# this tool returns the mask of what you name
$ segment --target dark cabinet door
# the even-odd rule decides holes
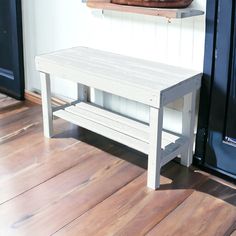
[[[0,91],[4,92],[19,99],[22,99],[24,95],[24,85],[23,62],[22,42],[21,9],[21,0],[0,0]]]
[[[204,78],[201,94],[201,98],[199,116],[199,122],[195,157],[205,166],[227,175],[236,179],[236,49],[236,22],[235,20],[236,4],[234,0],[218,0],[214,1],[208,0],[207,7],[207,19],[206,48],[205,55]]]
[[[233,64],[231,81],[229,81],[228,98],[227,111],[227,115],[225,125],[225,137],[226,141],[230,143],[234,146],[236,146],[236,57],[235,53],[236,49],[236,38],[234,38],[234,59]],[[235,157],[236,159],[236,154]]]

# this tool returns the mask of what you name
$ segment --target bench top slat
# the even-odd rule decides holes
[[[130,90],[131,94],[136,87],[138,93],[141,89],[147,96],[144,101],[138,100],[149,105],[147,101],[150,93],[150,99],[155,95],[157,100],[159,99],[159,95],[164,91],[191,79],[198,79],[201,77],[201,73],[187,69],[154,62],[130,57],[94,49],[83,47],[77,47],[75,48],[67,49],[43,55],[36,57],[36,65],[38,70],[58,76],[62,76],[71,72],[71,75],[79,75],[72,79],[73,81],[97,88],[103,90],[101,86],[103,84],[104,90],[118,95],[122,95],[114,90],[110,91],[109,88],[108,83],[113,86],[117,84],[116,90],[124,89]],[[126,96],[125,97],[132,99],[132,97]],[[58,72],[58,68],[60,68],[60,72]],[[134,100],[137,100],[134,95]],[[139,95],[142,96],[143,92]]]

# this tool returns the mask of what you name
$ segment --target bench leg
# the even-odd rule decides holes
[[[195,117],[196,99],[196,91],[192,91],[194,92],[188,94],[184,96],[184,103],[182,121],[182,134],[189,139],[189,145],[187,149],[181,154],[181,164],[188,167],[192,164],[193,154],[194,134]]]
[[[158,109],[151,107],[150,108],[150,142],[149,146],[148,167],[147,186],[153,189],[155,189],[159,188],[160,184],[160,180],[161,160],[161,152],[162,152],[161,148],[161,144],[163,124],[163,108]]]
[[[40,72],[41,84],[41,90],[42,102],[43,118],[44,136],[49,138],[53,136],[53,117],[51,99],[51,95],[50,80],[50,76],[51,75]]]
[[[88,101],[88,97],[89,89],[87,86],[81,84],[77,84],[77,99],[81,101],[87,102]]]

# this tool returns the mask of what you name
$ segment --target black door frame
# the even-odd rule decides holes
[[[194,160],[196,164],[203,165],[204,161],[206,145],[208,126],[209,120],[210,100],[211,94],[212,78],[214,77],[215,55],[216,35],[217,23],[216,25],[218,6],[218,0],[210,1],[212,0],[207,0],[206,15],[206,29],[205,48],[204,67],[203,72],[202,85],[200,93],[199,115],[198,120],[198,124],[196,140],[196,147],[195,151]]]
[[[12,29],[11,33],[12,39],[11,46],[11,50],[13,61],[14,68],[12,68],[14,76],[14,80],[10,81],[3,79],[2,80],[0,84],[0,92],[6,93],[7,94],[17,99],[23,100],[24,98],[24,91],[25,87],[24,76],[24,71],[23,50],[23,44],[22,23],[22,19],[21,0],[9,0],[9,3],[11,7],[11,29]]]
[[[227,103],[226,96],[221,96],[217,97],[216,94],[221,94],[215,91],[220,88],[222,94],[226,94],[229,90],[229,86],[226,79],[224,82],[220,76],[231,77],[231,64],[234,61],[229,58],[233,58],[232,51],[234,37],[233,32],[235,17],[235,5],[234,1],[216,0],[207,0],[206,25],[205,53],[204,62],[204,69],[202,86],[200,100],[199,116],[196,143],[196,147],[194,159],[195,164],[210,168],[226,175],[229,175],[225,172],[208,165],[205,161],[206,159],[206,152],[209,152],[209,147],[208,142],[211,137],[211,131],[216,130],[224,134],[225,130],[225,126],[214,120],[214,115],[218,115],[223,122],[227,113],[226,106]],[[216,102],[219,107],[217,112],[216,109],[212,109],[212,101]],[[221,7],[223,3],[225,7]],[[219,109],[221,113],[219,116]]]

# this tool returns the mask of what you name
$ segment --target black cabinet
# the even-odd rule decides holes
[[[235,18],[236,4],[234,0],[214,0],[216,1],[208,0],[207,5],[206,36],[206,40],[203,84],[201,94],[197,139],[195,156],[195,160],[202,165],[234,178],[236,178],[236,22]]]
[[[22,29],[21,4],[21,0],[0,0],[0,91],[1,91],[19,99],[23,99],[24,95],[24,79],[23,64]]]

